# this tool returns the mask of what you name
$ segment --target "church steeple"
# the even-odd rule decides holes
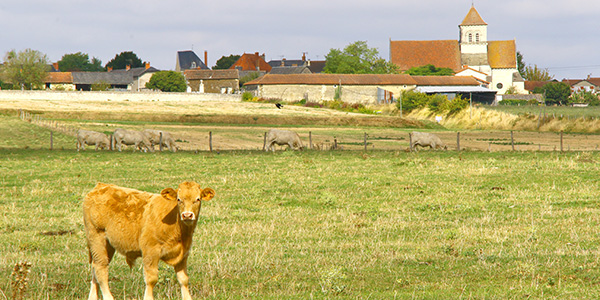
[[[482,18],[477,11],[474,6],[471,6],[470,10],[463,20],[459,26],[460,38],[460,45],[487,44],[487,24]]]
[[[483,21],[482,17],[480,16],[478,12],[473,5],[464,19],[460,26],[464,26],[483,25],[487,25],[487,23]]]
[[[488,49],[487,28],[488,24],[483,19],[473,5],[459,26],[459,30],[460,38],[459,42],[461,54],[461,60],[463,65],[476,66],[484,66],[489,65],[487,53]]]

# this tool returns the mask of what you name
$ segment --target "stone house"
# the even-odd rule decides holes
[[[193,70],[185,70],[184,73],[187,83],[187,88],[188,92],[212,93],[231,94],[239,90],[239,70],[207,70],[195,69]]]

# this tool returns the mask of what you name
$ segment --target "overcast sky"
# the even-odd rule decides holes
[[[382,58],[389,59],[389,40],[418,40],[459,39],[458,27],[474,2],[476,8],[488,26],[488,40],[516,40],[517,48],[523,55],[526,63],[549,69],[556,79],[571,78],[600,77],[600,39],[597,35],[600,28],[600,0],[506,0],[502,1],[460,0],[373,0],[365,1],[343,0],[305,0],[301,1],[267,0],[242,1],[236,0],[207,1],[161,0],[21,0],[0,2],[0,60],[4,60],[4,54],[13,49],[19,51],[29,48],[43,52],[55,63],[65,54],[81,52],[100,59],[104,65],[120,52],[133,51],[141,59],[162,70],[174,70],[177,50],[194,50],[202,60],[204,51],[208,51],[208,66],[212,67],[219,58],[227,55],[259,52],[265,54],[267,61],[274,59],[300,59],[304,51],[310,60],[323,60],[331,48],[341,49],[355,41],[367,41],[369,46],[378,49]]]

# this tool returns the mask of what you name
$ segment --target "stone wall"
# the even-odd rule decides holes
[[[234,102],[241,101],[241,95],[237,94],[232,95],[224,94],[188,93],[172,93],[150,92],[109,91],[105,92],[81,91],[28,91],[0,90],[0,101],[21,100],[54,100],[58,101],[67,99],[71,100],[88,101],[105,101],[109,100],[116,101],[207,101],[232,101]]]

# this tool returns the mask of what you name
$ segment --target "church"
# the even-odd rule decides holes
[[[390,40],[390,61],[398,66],[402,72],[414,67],[418,67],[431,64],[439,68],[451,68],[457,76],[473,76],[484,85],[500,94],[504,94],[509,89],[516,93],[527,93],[524,88],[524,81],[517,69],[516,46],[515,40],[497,41],[489,41],[487,31],[488,24],[484,21],[473,5],[459,27],[459,40],[396,41]]]

